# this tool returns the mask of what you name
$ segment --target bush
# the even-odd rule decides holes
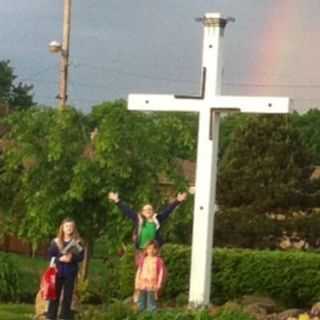
[[[255,318],[240,311],[237,311],[224,309],[217,315],[219,316],[215,317],[215,320],[255,320]]]
[[[212,319],[206,311],[202,312],[196,311],[194,312],[181,309],[163,309],[159,308],[156,312],[152,313],[148,312],[139,312],[134,309],[131,305],[120,301],[118,301],[106,306],[102,307],[92,306],[84,306],[78,315],[76,319],[83,320],[102,320],[106,319],[115,320],[155,320],[153,319],[162,320],[210,320]]]
[[[82,320],[108,320],[106,319],[115,320],[189,320],[255,320],[252,317],[247,315],[240,310],[237,311],[233,310],[222,309],[217,316],[213,317],[207,310],[196,310],[196,311],[180,309],[168,309],[160,310],[160,309],[153,313],[146,312],[138,313],[135,311],[127,304],[119,302],[115,302],[106,308],[89,308],[82,310],[77,319]]]
[[[81,302],[85,304],[93,304],[110,303],[113,297],[116,297],[119,293],[118,275],[118,271],[117,267],[118,263],[114,261],[119,259],[113,258],[106,261],[99,259],[91,259],[90,264],[88,279],[86,280],[87,284],[86,288],[84,288],[84,292],[81,292],[82,295]]]
[[[215,249],[213,256],[211,291],[213,303],[219,304],[250,294],[258,294],[268,296],[288,306],[302,307],[309,305],[320,297],[320,256],[315,253],[268,251],[258,251],[238,249]],[[190,265],[190,247],[174,245],[165,245],[162,250],[162,254],[166,262],[168,270],[168,280],[163,299],[173,302],[177,297],[188,294]],[[133,251],[132,249],[118,260],[117,272],[112,275],[119,278],[112,278],[112,282],[119,285],[117,290],[113,289],[111,298],[125,298],[131,295],[133,291],[134,275],[134,264]]]
[[[314,253],[294,252],[266,251],[234,250],[225,250],[221,249],[215,251],[214,257],[212,285],[213,301],[219,302],[233,299],[248,294],[258,294],[267,295],[289,306],[302,307],[308,305],[318,299],[320,292],[320,256]]]
[[[0,301],[7,302],[7,301],[16,302],[20,301],[21,283],[22,276],[20,270],[10,257],[6,254],[1,253],[0,256]]]
[[[119,294],[120,292],[119,298],[123,299],[128,297],[132,295],[134,287],[134,283],[133,278],[134,280],[136,265],[135,267],[135,262],[134,253],[132,249],[132,247],[125,255],[121,257],[118,261],[119,264],[117,269],[119,278],[118,276]]]
[[[35,298],[40,286],[40,282],[41,276],[47,267],[48,265],[48,261],[42,258],[36,257],[32,258],[32,257],[20,255],[13,254],[7,253],[13,263],[18,269],[21,276],[20,275],[19,285],[21,289],[18,294],[17,298],[15,299],[25,303],[34,303]]]

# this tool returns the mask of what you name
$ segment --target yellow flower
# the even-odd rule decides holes
[[[298,320],[310,320],[310,318],[308,314],[304,313],[305,314],[300,314]]]

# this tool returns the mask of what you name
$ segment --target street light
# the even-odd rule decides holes
[[[60,42],[56,41],[51,41],[49,44],[49,51],[52,53],[58,53],[62,51],[62,44]]]
[[[57,97],[59,99],[59,103],[61,110],[65,109],[66,105],[67,97],[68,75],[69,59],[70,37],[71,25],[71,8],[72,0],[64,0],[64,9],[63,32],[63,40],[62,44],[57,41],[51,41],[49,44],[49,51],[53,53],[61,53],[60,66],[59,93]]]

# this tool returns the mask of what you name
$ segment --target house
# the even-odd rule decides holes
[[[47,256],[47,249],[48,245],[46,244],[40,245],[42,246],[35,251],[37,252],[33,252],[32,246],[29,242],[21,240],[14,236],[10,235],[5,235],[0,241],[0,251],[9,252],[26,255],[33,256],[34,254],[38,256],[43,256],[43,257]]]
[[[189,191],[192,195],[195,191],[195,172],[196,166],[194,161],[188,160],[178,159],[177,162],[177,167],[181,170],[180,174],[186,178],[189,187]],[[161,175],[159,180],[160,184],[160,187],[163,193],[168,194],[168,196],[172,195],[176,193],[175,187],[169,177],[165,175]]]

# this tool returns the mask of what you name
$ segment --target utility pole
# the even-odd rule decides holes
[[[66,109],[66,102],[68,98],[68,82],[69,60],[70,44],[71,22],[71,14],[72,0],[64,0],[64,7],[63,30],[63,40],[62,44],[56,41],[52,41],[49,45],[49,50],[54,53],[60,52],[61,56],[60,60],[59,81],[59,93],[57,97],[59,100],[59,106],[62,110]]]
[[[64,0],[64,9],[63,32],[63,40],[61,53],[60,70],[59,93],[59,105],[62,110],[66,108],[66,102],[68,98],[67,92],[68,90],[68,76],[69,62],[70,42],[71,20],[71,10],[72,0]]]

